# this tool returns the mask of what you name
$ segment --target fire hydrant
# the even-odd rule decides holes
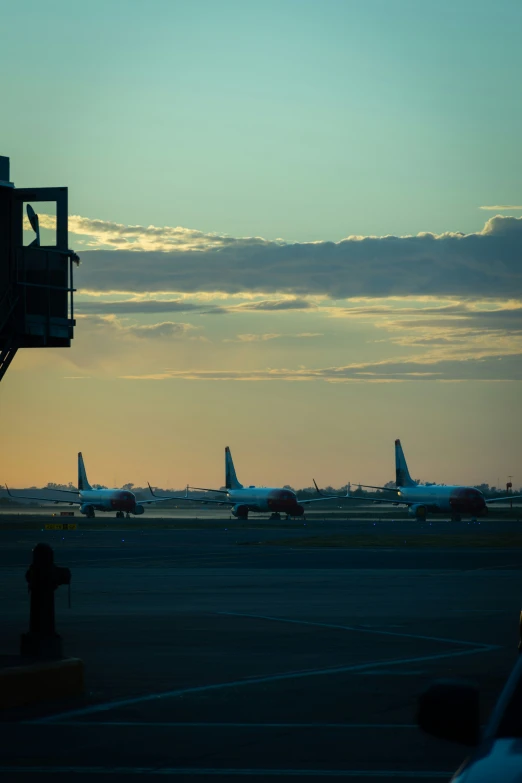
[[[38,657],[62,658],[62,640],[55,628],[55,590],[62,585],[70,585],[71,579],[71,573],[69,569],[55,565],[53,548],[45,543],[38,543],[33,550],[33,561],[26,573],[26,578],[30,595],[30,628],[28,633],[22,634],[21,639],[21,654]]]

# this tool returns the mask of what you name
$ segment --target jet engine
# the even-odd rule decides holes
[[[305,508],[301,505],[297,504],[294,508],[291,513],[292,516],[300,516],[304,515],[305,511]]]
[[[136,504],[134,509],[133,512],[134,515],[142,515],[145,511],[144,506],[137,504]]]
[[[418,521],[425,521],[426,519],[427,511],[426,506],[420,504],[416,504],[408,507],[408,516],[414,518]]]
[[[80,507],[80,512],[90,518],[94,517],[94,508],[92,505],[88,504],[82,504]]]
[[[248,506],[244,504],[237,504],[231,509],[231,513],[237,518],[247,519],[249,510]]]

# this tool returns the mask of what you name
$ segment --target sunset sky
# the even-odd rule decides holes
[[[11,157],[11,178],[17,186],[69,186],[70,244],[82,258],[75,276],[77,325],[71,350],[20,351],[0,386],[2,422],[0,480],[15,487],[76,480],[76,452],[82,449],[91,483],[218,486],[224,483],[223,447],[230,445],[240,481],[247,484],[310,486],[313,476],[321,484],[380,483],[394,479],[393,440],[400,436],[414,478],[447,483],[522,484],[522,104],[518,95],[522,61],[522,4],[517,0],[425,0],[297,0],[91,1],[86,4],[26,1],[3,9],[10,30],[0,51],[3,80],[0,154]],[[44,241],[53,234],[54,217],[33,204],[41,216]]]

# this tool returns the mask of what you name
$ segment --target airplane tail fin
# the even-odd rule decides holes
[[[231,453],[228,445],[225,449],[225,461],[226,483],[226,489],[242,489],[243,485],[239,482],[237,478]]]
[[[396,487],[412,487],[416,486],[415,482],[411,479],[402,447],[399,438],[395,442],[395,453],[396,475]]]
[[[92,488],[88,481],[82,454],[80,451],[78,454],[78,490],[81,491],[87,490],[91,490]]]

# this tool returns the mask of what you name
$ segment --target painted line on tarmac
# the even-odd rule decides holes
[[[484,614],[507,614],[511,615],[513,614],[512,610],[508,609],[452,609],[448,611],[450,611],[453,613],[465,614],[476,613],[483,615]]]
[[[427,672],[418,670],[406,671],[376,670],[378,671],[368,671],[363,673],[363,676],[391,676],[398,677],[419,676],[423,676]]]
[[[10,766],[0,766],[0,774],[56,774],[63,773],[67,774],[112,775],[142,775],[194,777],[199,776],[242,777],[250,776],[261,777],[319,777],[381,779],[412,779],[416,780],[427,779],[441,779],[448,780],[453,773],[445,771],[419,770],[396,770],[320,769],[302,769],[226,768],[166,767],[126,767],[92,766],[88,767],[74,766],[26,766],[22,767]]]
[[[251,729],[322,729],[373,730],[377,729],[386,730],[398,729],[415,730],[419,728],[417,724],[396,724],[354,723],[350,724],[342,723],[260,723],[228,722],[182,722],[126,721],[73,721],[54,721],[52,725],[64,727],[102,727],[131,728],[135,727],[142,728],[213,728],[240,729],[244,728]],[[25,726],[28,722],[23,722]]]
[[[95,714],[129,706],[151,702],[198,693],[213,692],[230,688],[237,688],[252,685],[263,684],[301,678],[366,671],[394,666],[466,656],[486,652],[497,648],[491,646],[401,659],[389,659],[367,663],[319,669],[296,671],[256,677],[220,683],[188,687],[160,693],[150,694],[109,702],[93,705],[29,721],[25,725],[34,725],[51,724],[76,717]]]
[[[301,620],[289,618],[242,613],[222,611],[217,614],[285,623],[350,631],[356,632],[398,637],[429,641],[471,647],[480,650],[487,651],[495,649],[500,649],[500,645],[493,645],[482,643],[416,634],[370,628],[366,626],[347,626],[338,624]],[[412,659],[413,660],[423,660],[422,658]]]
[[[483,571],[506,570],[504,569],[516,570],[520,569],[520,562],[516,563],[513,563],[502,565],[479,567],[471,569],[467,569],[462,572],[466,574]]]
[[[519,562],[515,564],[499,565],[493,566],[479,567],[468,569],[444,569],[442,568],[436,571],[429,571],[423,574],[426,577],[434,576],[438,577],[442,576],[452,576],[459,575],[466,576],[472,574],[480,575],[480,572],[484,572],[502,570],[510,570],[515,571],[520,569],[521,565]],[[511,552],[510,550],[490,549],[483,549],[481,548],[479,552],[489,554],[496,554],[504,552]],[[465,550],[468,552],[476,552],[479,550]]]

